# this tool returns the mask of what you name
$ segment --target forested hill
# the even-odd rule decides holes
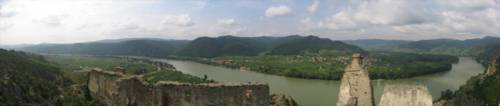
[[[242,55],[247,56],[252,55],[256,55],[261,52],[265,51],[266,49],[267,44],[263,43],[260,43],[257,39],[248,37],[221,36],[221,37],[214,38],[206,37],[201,37],[194,40],[188,44],[183,48],[179,49],[178,53],[176,54],[184,56],[203,57],[213,57],[225,55]]]
[[[333,41],[329,39],[321,38],[314,36],[299,37],[293,36],[289,36],[291,37],[287,37],[283,38],[284,42],[282,40],[281,42],[277,41],[278,43],[274,44],[271,50],[270,49],[270,54],[292,55],[299,54],[306,52],[317,52],[321,50],[335,50],[339,51],[358,52],[362,52],[364,51],[360,48],[356,46],[347,44],[339,41]]]
[[[60,94],[59,87],[62,83],[62,73],[60,72],[58,67],[48,62],[41,56],[34,55],[21,52],[11,51],[0,49],[0,106],[9,105],[48,105]]]
[[[254,56],[263,53],[276,54],[285,55],[296,54],[300,54],[306,52],[317,52],[322,49],[331,50],[345,51],[356,52],[362,52],[363,50],[355,46],[346,44],[341,42],[335,41],[314,36],[295,36],[277,37],[246,37],[224,36],[219,37],[215,38],[203,37],[196,39],[190,43],[184,48],[180,49],[178,53],[180,55],[196,57],[207,57],[228,56],[232,55],[239,56]]]
[[[302,36],[292,35],[294,36],[278,37],[237,37],[233,36],[207,37],[201,37],[191,41],[167,40],[142,39],[110,40],[106,40],[95,42],[68,44],[45,44],[25,47],[20,50],[38,53],[57,54],[76,54],[99,55],[130,55],[141,56],[164,57],[170,55],[176,55],[192,57],[207,57],[230,56],[254,56],[260,54],[271,54],[290,55],[301,54],[307,52],[317,52],[320,50],[334,50],[348,52],[364,52],[361,48],[341,42],[314,36]]]
[[[356,45],[366,50],[373,51],[383,51],[400,52],[419,53],[436,54],[440,54],[466,56],[477,56],[481,55],[485,53],[491,52],[492,48],[497,48],[500,44],[500,38],[496,37],[486,37],[482,38],[470,39],[465,40],[443,39],[424,40],[416,41],[387,40],[349,40],[344,42],[351,44]]]
[[[177,40],[169,40],[147,39],[131,39],[129,40],[105,40],[101,41],[84,43],[68,44],[44,44],[32,46],[24,47],[26,48],[21,48],[21,50],[38,53],[57,54],[76,54],[97,55],[130,55],[143,56],[162,57],[168,55],[170,55],[174,53],[176,49],[183,47],[189,41]]]

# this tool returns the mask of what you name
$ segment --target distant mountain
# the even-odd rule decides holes
[[[400,45],[404,45],[409,43],[413,41],[399,40],[391,40],[373,39],[364,39],[360,40],[345,40],[341,42],[345,42],[345,43],[358,46],[364,49],[364,50],[373,51],[382,51],[386,49],[388,47],[396,47]]]
[[[300,36],[296,35],[281,37],[270,37],[266,36],[258,37],[241,37],[231,36],[212,37],[201,37],[191,41],[183,40],[169,40],[153,39],[149,38],[145,39],[120,39],[104,40],[92,42],[69,44],[48,44],[34,45],[21,48],[19,50],[38,53],[55,54],[75,54],[98,55],[126,55],[141,56],[164,57],[170,55],[174,55],[192,57],[207,57],[230,56],[253,56],[261,54],[290,55],[294,55],[306,53],[313,53],[322,50],[330,50],[346,52],[364,52],[362,49],[356,46],[337,41],[333,41],[329,39],[316,37],[317,36]]]
[[[270,54],[278,54],[285,55],[296,54],[300,54],[306,52],[317,52],[320,50],[332,50],[343,51],[358,52],[362,52],[364,51],[360,48],[356,46],[347,44],[339,41],[333,41],[329,39],[316,37],[317,36],[308,36],[304,37],[296,36],[290,36],[282,38],[275,43],[270,51]]]
[[[32,46],[25,47],[20,50],[22,50],[31,52],[53,54],[78,54],[99,55],[130,55],[143,56],[162,57],[173,54],[178,48],[181,48],[188,43],[188,41],[178,40],[167,40],[145,39],[131,39],[129,40],[113,40],[90,42],[86,43],[66,44],[44,44]]]
[[[57,66],[47,61],[41,56],[39,56],[22,52],[9,51],[0,48],[0,106],[19,105],[23,106],[36,105],[51,105],[52,101],[61,94],[60,87],[63,84],[62,73]]]
[[[219,37],[215,38],[203,37],[196,39],[190,43],[184,48],[180,49],[177,54],[186,56],[201,57],[212,57],[232,55],[247,56],[252,56],[264,53],[281,55],[300,54],[306,52],[317,52],[324,49],[343,51],[362,52],[363,50],[355,46],[343,43],[343,42],[328,40],[330,39],[325,39],[314,36],[301,36],[293,35],[295,36],[277,37],[246,37],[224,36]]]
[[[22,48],[30,46],[34,46],[30,44],[21,44],[19,45],[0,45],[1,50],[2,49],[6,49],[9,50]]]
[[[266,44],[264,43],[259,43],[259,40],[255,39],[256,38],[244,37],[226,36],[222,36],[220,37],[215,38],[205,37],[201,37],[194,40],[181,49],[176,53],[179,55],[185,56],[202,57],[214,57],[226,55],[242,55],[246,56],[257,55],[257,54],[266,50]]]
[[[483,37],[485,38],[469,39],[465,40],[443,39],[424,40],[416,41],[387,40],[356,40],[344,41],[350,44],[356,45],[370,51],[380,51],[403,52],[418,53],[435,54],[458,55],[473,56],[477,56],[492,50],[496,45],[500,45],[500,38],[496,37]]]

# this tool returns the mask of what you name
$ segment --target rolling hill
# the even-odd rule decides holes
[[[496,37],[482,37],[484,38],[479,38],[463,40],[445,39],[438,39],[426,40],[414,41],[392,40],[378,40],[374,39],[368,40],[351,40],[345,41],[346,43],[356,45],[366,50],[371,51],[381,51],[402,52],[413,53],[436,54],[440,54],[460,56],[477,56],[482,55],[489,52],[493,52],[490,50],[495,50],[494,48],[500,47],[500,42],[500,38]]]
[[[261,54],[292,55],[301,54],[307,52],[317,52],[320,50],[332,50],[352,52],[363,52],[363,50],[358,47],[338,41],[333,41],[329,39],[321,38],[314,36],[302,36],[292,35],[294,36],[278,37],[241,37],[231,36],[209,37],[201,37],[191,41],[175,40],[142,39],[127,39],[105,40],[92,42],[69,44],[44,44],[24,47],[19,50],[37,53],[54,54],[72,54],[95,55],[125,55],[140,56],[161,57],[165,57],[170,55],[174,55],[190,57],[204,57],[235,56],[255,56]]]
[[[175,50],[184,46],[188,41],[176,40],[169,40],[147,39],[131,39],[129,40],[108,40],[93,42],[82,43],[68,44],[44,44],[32,46],[21,48],[21,50],[30,52],[50,54],[75,54],[96,55],[127,55],[140,56],[163,57],[175,53]]]

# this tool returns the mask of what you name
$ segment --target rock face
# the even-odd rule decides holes
[[[374,105],[373,96],[373,90],[370,81],[369,75],[367,71],[364,67],[362,62],[363,57],[359,54],[354,54],[352,57],[352,63],[346,67],[345,71],[343,75],[340,87],[339,98],[338,96],[337,106],[372,106]]]
[[[432,97],[425,86],[419,85],[388,85],[384,88],[384,92],[379,103],[379,106],[432,106]]]
[[[139,76],[127,76],[119,73],[99,70],[92,70],[89,74],[88,88],[92,97],[105,105],[114,106],[203,106],[207,105],[220,106],[265,106],[270,104],[269,88],[267,84],[255,84],[251,83],[239,84],[221,84],[217,83],[203,84],[192,84],[172,82],[161,81],[153,85],[147,83]]]
[[[495,56],[495,60],[494,58],[491,63],[488,67],[488,68],[486,72],[486,76],[490,76],[495,74],[497,70],[496,68],[496,64],[497,60]]]

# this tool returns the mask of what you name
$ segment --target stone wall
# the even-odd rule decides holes
[[[341,82],[338,100],[337,101],[337,106],[372,106],[374,105],[373,98],[373,91],[368,73],[363,64],[363,59],[360,54],[354,54],[352,57],[353,59],[351,64],[347,66],[343,75]]]
[[[432,106],[432,97],[428,91],[427,87],[422,85],[387,85],[384,89],[384,91],[379,103],[379,106]]]
[[[188,105],[201,106],[209,105],[207,106],[264,106],[269,105],[269,86],[262,84],[189,84],[173,82],[160,82],[156,84],[155,92],[158,99],[159,97],[160,105],[165,106],[165,105],[176,106],[184,106]]]
[[[113,72],[103,71],[98,69],[94,69],[89,73],[88,88],[91,96],[95,99],[99,101],[104,104],[112,104],[111,100],[112,100],[114,96],[117,92],[116,80],[120,79],[120,78],[124,77],[124,75]]]
[[[97,70],[92,70],[89,74],[88,88],[92,97],[104,104],[112,106],[125,106],[129,105],[134,106],[182,106],[186,105],[197,106],[204,106],[208,105],[217,106],[221,105],[226,106],[226,105],[235,106],[265,106],[270,104],[269,86],[265,84],[246,83],[240,84],[222,84],[218,83],[200,84],[195,84],[161,81],[155,84],[149,84],[144,81],[141,76],[127,76],[119,73]]]

